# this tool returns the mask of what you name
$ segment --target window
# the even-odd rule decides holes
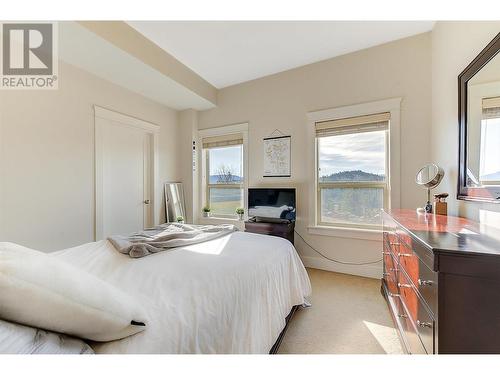
[[[500,150],[497,145],[500,138],[500,97],[482,99],[483,105],[481,125],[481,137],[480,160],[480,169],[479,174],[481,185],[500,185]]]
[[[372,115],[348,118],[316,123],[317,207],[317,224],[331,226],[378,227],[381,223],[381,209],[389,207],[388,148],[388,140],[390,112]]]
[[[236,209],[240,207],[244,207],[244,192],[245,180],[243,162],[243,134],[239,133],[218,136],[206,137],[202,139],[203,145],[203,161],[204,169],[203,173],[204,187],[203,205],[210,207],[212,216],[232,218],[236,216]]]

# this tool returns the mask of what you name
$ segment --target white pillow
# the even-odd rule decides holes
[[[139,304],[120,290],[98,278],[55,257],[11,243],[0,243],[0,318],[27,325],[71,335],[95,341],[111,341],[132,335],[145,329],[145,313]]]
[[[90,346],[80,339],[31,327],[0,320],[0,353],[5,354],[95,354]]]

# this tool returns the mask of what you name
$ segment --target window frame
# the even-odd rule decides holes
[[[238,221],[238,216],[235,212],[234,215],[226,215],[222,214],[205,217],[202,216],[202,209],[206,206],[209,201],[209,187],[217,187],[230,186],[233,188],[238,187],[243,189],[243,207],[245,211],[244,219],[247,219],[248,204],[247,201],[249,172],[248,165],[248,123],[241,123],[239,124],[229,125],[204,129],[198,131],[198,142],[199,148],[197,165],[201,166],[198,176],[199,186],[199,196],[198,213],[195,217],[197,218],[196,222],[220,222],[220,220]],[[203,138],[218,136],[230,135],[232,134],[241,134],[243,139],[242,148],[242,170],[244,179],[242,184],[209,184],[209,173],[208,149],[203,149]]]
[[[387,208],[399,208],[401,200],[401,180],[400,137],[401,96],[394,98],[315,111],[307,112],[307,135],[310,140],[308,147],[308,160],[311,167],[310,181],[308,185],[309,195],[309,221],[308,230],[309,234],[347,238],[352,238],[378,241],[378,237],[381,232],[381,226],[372,227],[368,226],[361,226],[349,223],[332,223],[325,225],[318,221],[318,165],[316,133],[315,127],[317,122],[322,122],[388,112],[390,116],[389,132],[387,137],[386,160],[388,166],[386,172],[388,177],[386,181],[389,187],[387,191],[389,204]]]
[[[247,179],[247,175],[246,177],[243,164],[244,154],[244,145],[242,144],[240,145],[233,145],[217,147],[212,149],[218,149],[226,147],[230,147],[241,146],[242,150],[241,149],[242,155],[241,161],[242,163],[241,170],[243,173],[243,181],[240,183],[225,184],[223,183],[211,184],[208,177],[208,181],[205,179],[204,189],[205,193],[203,208],[210,203],[210,189],[215,188],[221,188],[234,189],[238,188],[242,190],[243,200],[243,205],[245,202],[245,182]],[[204,156],[205,161],[204,166],[204,175],[208,170],[208,176],[210,175],[210,148],[202,149],[202,151],[205,155]],[[212,216],[215,218],[222,218],[233,219],[237,217],[236,213],[230,215],[228,214],[218,214]]]
[[[316,161],[315,165],[316,175],[315,179],[316,189],[316,222],[318,226],[327,227],[340,227],[364,229],[379,229],[381,225],[355,223],[338,221],[332,222],[326,222],[321,220],[321,190],[331,188],[383,188],[383,209],[388,209],[391,207],[390,202],[390,177],[389,172],[390,168],[389,161],[389,148],[390,120],[389,123],[389,128],[385,132],[385,165],[386,177],[384,181],[349,181],[327,182],[320,182],[319,171],[319,163],[320,159],[319,152],[319,141],[321,137],[315,136],[315,154]],[[344,133],[347,134],[354,134],[352,133]]]

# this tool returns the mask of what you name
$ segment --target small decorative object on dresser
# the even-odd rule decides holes
[[[391,315],[399,332],[403,346],[408,353],[422,354],[481,353],[500,353],[500,259],[500,233],[496,230],[463,218],[430,214],[419,214],[412,210],[391,210],[383,214],[383,261],[384,266],[381,290],[387,301]]]
[[[446,198],[450,195],[447,193],[440,193],[438,194],[434,194],[434,213],[438,215],[447,215],[447,205]]]

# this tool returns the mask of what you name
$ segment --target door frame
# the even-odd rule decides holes
[[[160,191],[158,187],[159,175],[159,138],[160,126],[134,117],[95,105],[93,107],[94,111],[95,149],[95,218],[94,238],[96,241],[103,239],[103,148],[102,127],[96,119],[99,118],[116,122],[124,126],[132,127],[142,130],[150,135],[152,140],[152,170],[151,181],[153,220],[153,224],[158,224],[160,220],[159,215],[160,211],[159,202],[161,202]]]

